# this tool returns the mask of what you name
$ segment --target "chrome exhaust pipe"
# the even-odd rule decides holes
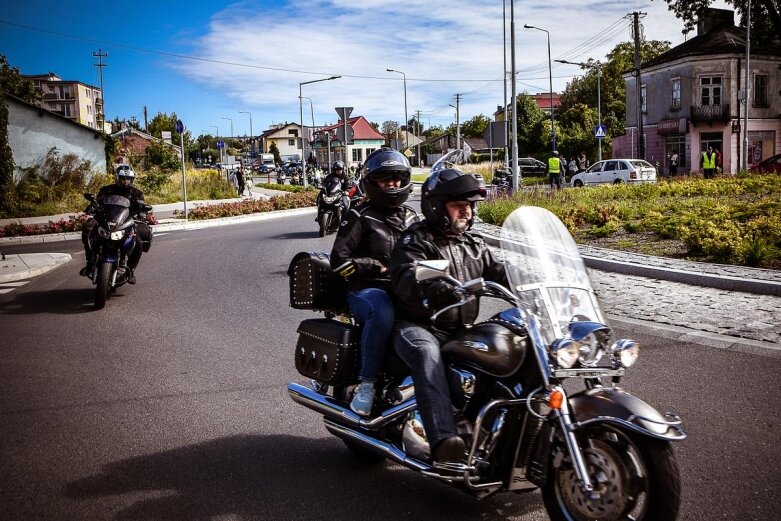
[[[395,462],[417,471],[424,472],[430,472],[434,471],[433,467],[428,464],[412,458],[408,457],[406,453],[393,445],[374,438],[368,435],[353,430],[349,427],[325,417],[324,422],[328,431],[332,434],[344,440],[356,443],[360,446],[379,454]]]
[[[416,408],[416,401],[414,397],[384,411],[381,415],[367,420],[353,412],[340,401],[332,397],[319,393],[308,387],[295,383],[288,383],[288,393],[294,401],[321,414],[325,417],[357,429],[376,430],[408,413]]]

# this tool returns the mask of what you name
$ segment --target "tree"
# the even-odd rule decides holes
[[[752,0],[751,11],[751,34],[752,40],[759,41],[769,40],[781,33],[781,14],[778,0]],[[711,5],[714,0],[664,0],[668,5],[668,9],[673,12],[676,16],[684,21],[682,33],[686,34],[694,29],[697,23],[698,15]],[[748,0],[724,0],[728,4],[735,8],[740,18],[740,26],[746,28],[747,22]]]
[[[146,148],[144,152],[144,164],[145,168],[158,167],[165,172],[171,172],[180,168],[181,164],[179,159],[173,147],[161,141],[153,140]]]
[[[471,138],[481,138],[486,131],[491,120],[486,116],[481,114],[473,117],[461,124],[461,131],[462,137]]]
[[[282,162],[279,150],[275,142],[272,142],[269,148],[269,152],[273,154],[275,163],[277,165],[282,165]]]
[[[535,100],[529,95],[525,93],[517,96],[516,101],[517,128],[518,130],[518,147],[520,156],[539,154],[546,153],[545,141],[543,135],[549,132],[549,127],[545,127],[544,122],[548,121],[548,115],[539,108]]]
[[[12,216],[16,199],[14,181],[14,167],[13,154],[8,141],[8,109],[3,92],[12,95],[31,103],[34,103],[40,99],[41,94],[36,91],[32,82],[21,77],[18,68],[13,67],[9,64],[5,55],[0,54],[0,215]]]

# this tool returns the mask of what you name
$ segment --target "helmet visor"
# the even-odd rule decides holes
[[[396,171],[393,170],[389,171],[385,171],[377,172],[370,174],[370,179],[378,182],[393,181],[408,182],[410,178],[410,174],[405,171]]]

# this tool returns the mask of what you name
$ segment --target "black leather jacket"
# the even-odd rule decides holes
[[[130,200],[131,205],[130,210],[132,214],[138,213],[141,209],[141,206],[145,204],[143,192],[133,186],[122,186],[115,184],[112,184],[101,187],[97,194],[96,199],[99,204],[103,197],[115,195],[125,197]],[[95,213],[90,211],[92,205],[89,205],[85,213]]]
[[[415,281],[414,262],[418,260],[450,260],[449,275],[462,282],[481,277],[508,286],[504,264],[498,261],[486,245],[481,236],[467,232],[455,237],[450,237],[428,227],[425,220],[409,227],[402,235],[393,253],[390,265],[392,288],[397,306],[397,318],[413,321],[425,326],[431,325],[430,318],[434,311],[423,306],[423,285]],[[469,296],[470,302],[442,314],[438,319],[436,325],[440,329],[453,330],[467,323],[473,323],[479,313],[479,300],[473,296]]]
[[[380,272],[381,268],[389,266],[391,254],[402,231],[410,224],[419,221],[418,214],[409,206],[403,205],[397,208],[375,207],[370,201],[361,204],[349,211],[339,228],[330,257],[331,265],[335,272],[347,279],[350,292],[370,287],[390,290],[390,271]]]

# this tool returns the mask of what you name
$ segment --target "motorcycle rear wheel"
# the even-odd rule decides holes
[[[680,506],[681,485],[679,468],[670,443],[602,426],[577,437],[584,456],[591,481],[600,497],[595,500],[589,499],[580,489],[569,458],[565,459],[558,468],[551,467],[547,482],[542,491],[543,498],[548,514],[553,521],[569,521],[672,520],[676,519]]]
[[[105,307],[106,301],[109,295],[113,264],[104,262],[99,264],[97,270],[97,275],[95,301],[95,308],[98,309]]]

